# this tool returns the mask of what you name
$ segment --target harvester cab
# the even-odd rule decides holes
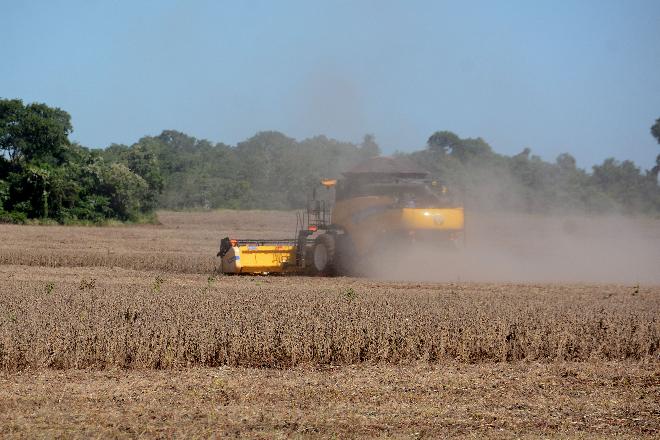
[[[464,211],[462,205],[447,187],[437,180],[429,178],[428,174],[410,161],[386,157],[375,157],[362,163],[343,174],[343,178],[322,180],[319,188],[314,188],[306,209],[297,215],[296,237],[290,240],[276,240],[222,239],[219,255],[222,260],[222,272],[227,273],[296,273],[330,275],[359,273],[360,263],[379,253],[418,243],[439,247],[453,247],[464,230]]]

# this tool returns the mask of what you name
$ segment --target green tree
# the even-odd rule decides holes
[[[374,134],[366,134],[363,138],[363,140],[360,146],[360,155],[364,158],[368,158],[378,156],[381,154],[380,147],[376,142]]]
[[[461,139],[454,133],[450,131],[437,131],[430,136],[427,142],[428,148],[432,151],[445,154],[451,152],[453,149],[461,144]]]
[[[481,138],[468,138],[466,139],[462,139],[458,142],[453,144],[451,148],[451,155],[455,157],[459,160],[464,163],[477,158],[488,160],[489,157],[492,156],[492,148]]]
[[[141,205],[141,211],[146,212],[152,211],[157,208],[158,197],[161,193],[163,189],[163,178],[160,171],[156,154],[154,150],[147,145],[142,144],[138,144],[129,150],[126,156],[127,167],[134,173],[144,179],[148,186]]]
[[[658,183],[658,176],[660,173],[660,153],[656,157],[656,162],[654,167],[650,171],[650,175],[653,179],[656,184]],[[651,128],[651,134],[655,137],[660,145],[660,117],[655,122],[655,123]]]
[[[4,212],[5,212],[5,208],[6,204],[9,199],[9,184],[4,180],[0,180],[0,214]]]
[[[602,165],[595,165],[593,168],[593,180],[600,190],[610,197],[628,212],[642,210],[644,203],[642,190],[645,186],[644,177],[640,172],[640,169],[632,162],[627,160],[620,162],[612,158],[607,158]]]
[[[25,105],[18,99],[8,100],[0,100],[0,150],[12,163],[36,161],[54,163],[61,163],[66,147],[69,143],[68,136],[72,129],[69,114],[58,108],[53,108],[44,104],[36,103]]]
[[[576,169],[576,161],[574,157],[568,153],[562,153],[557,157],[556,162],[560,169],[564,171],[572,171]]]
[[[660,142],[660,118],[658,118],[655,122],[653,126],[651,128],[651,134],[655,137],[659,144]]]
[[[98,164],[94,170],[99,182],[98,195],[102,196],[109,201],[109,207],[117,218],[121,220],[129,220],[133,221],[139,218],[140,213],[144,212],[143,203],[149,188],[147,182],[140,176],[134,173],[125,165],[119,163],[115,163],[108,166],[103,166],[103,164]]]

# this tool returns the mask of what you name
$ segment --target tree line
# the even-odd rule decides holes
[[[26,104],[17,99],[2,99],[0,103],[0,221],[20,223],[32,219],[62,223],[102,223],[110,220],[138,222],[152,220],[156,209],[197,209],[293,209],[303,207],[312,188],[323,177],[337,177],[359,161],[380,154],[380,149],[373,136],[367,134],[359,145],[319,136],[299,141],[276,131],[261,132],[234,146],[200,139],[169,129],[156,136],[145,136],[132,145],[113,144],[104,149],[90,149],[69,140],[72,127],[69,114],[62,110],[38,103]],[[482,138],[462,138],[449,131],[438,131],[430,136],[425,148],[411,153],[396,153],[410,158],[464,196],[466,205],[475,209],[505,209],[531,213],[572,212],[643,214],[660,214],[659,154],[654,169],[642,170],[632,162],[607,159],[589,172],[576,166],[575,159],[568,153],[561,154],[554,162],[544,161],[527,149],[513,156],[498,154]],[[660,122],[659,118],[651,128],[651,134],[660,142]]]
[[[69,114],[60,109],[37,103],[25,105],[20,99],[0,100],[0,221],[22,223],[29,219],[38,219],[66,224],[83,222],[100,223],[113,219],[120,221],[139,221],[153,217],[163,185],[158,169],[156,158],[138,148],[133,148],[123,161],[106,160],[104,151],[90,149],[70,141],[69,137],[72,127]]]

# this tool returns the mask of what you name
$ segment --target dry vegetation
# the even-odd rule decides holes
[[[359,363],[426,361],[430,362],[563,361],[633,360],[657,361],[660,355],[659,299],[656,289],[612,286],[556,286],[468,284],[417,284],[346,279],[204,277],[106,270],[68,271],[24,269],[14,266],[0,267],[2,294],[0,301],[0,368],[12,371],[38,367],[63,368],[169,368],[187,366],[217,366],[288,367],[300,365],[337,365]]]
[[[292,438],[311,437],[334,438],[444,438],[457,436],[471,438],[604,438],[656,438],[660,429],[660,374],[651,364],[620,363],[521,363],[429,365],[425,363],[402,366],[380,364],[318,369],[292,369],[196,368],[179,370],[27,371],[0,378],[0,437],[59,438]]]
[[[385,280],[220,276],[214,272],[216,246],[222,231],[255,237],[290,237],[291,213],[241,212],[187,214],[161,213],[162,226],[110,227],[0,226],[0,436],[196,436],[223,435],[271,437],[292,435],[430,437],[473,434],[498,436],[605,435],[654,437],[660,430],[660,288],[656,285],[547,284],[394,282]],[[657,237],[657,223],[652,223],[647,234]]]

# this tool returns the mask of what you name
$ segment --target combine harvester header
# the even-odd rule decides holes
[[[295,240],[272,240],[246,239],[236,240],[227,238],[221,240],[220,250],[218,256],[222,258],[222,273],[281,273],[289,271],[296,272],[298,268],[296,261],[297,247]]]

